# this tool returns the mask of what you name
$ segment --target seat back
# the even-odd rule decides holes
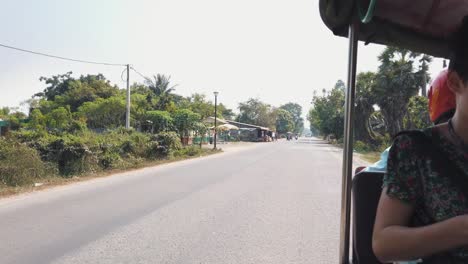
[[[352,214],[353,226],[352,230],[353,244],[353,263],[360,264],[381,264],[374,254],[372,247],[372,236],[378,203],[381,195],[383,177],[384,173],[380,172],[368,172],[362,171],[355,175],[352,182],[352,190],[353,206]]]

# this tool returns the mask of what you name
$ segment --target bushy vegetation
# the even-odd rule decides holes
[[[203,96],[197,95],[186,98],[173,93],[175,87],[169,84],[170,78],[160,74],[143,84],[133,84],[132,89],[131,125],[134,129],[124,129],[126,104],[124,91],[113,85],[102,75],[89,75],[75,78],[69,73],[40,79],[47,85],[44,91],[35,95],[28,101],[30,108],[28,115],[6,108],[0,108],[0,118],[10,123],[8,128],[3,127],[0,143],[0,183],[7,186],[29,185],[45,177],[59,177],[68,178],[78,175],[85,175],[107,170],[132,168],[148,161],[163,160],[175,157],[195,156],[204,152],[199,147],[182,146],[181,138],[189,136],[191,132],[204,134],[208,131],[202,123],[202,114],[205,118],[214,105]],[[220,104],[220,118],[222,113],[231,114],[230,110]]]
[[[201,156],[205,151],[201,147],[211,125],[203,123],[206,118],[214,115],[215,105],[203,95],[196,94],[186,97],[175,94],[176,85],[170,85],[170,77],[159,74],[148,79],[142,84],[135,83],[131,87],[131,129],[124,129],[126,114],[126,91],[110,83],[102,74],[74,77],[70,71],[64,74],[39,78],[45,84],[45,89],[28,100],[29,110],[27,114],[8,108],[0,108],[2,131],[0,138],[0,180],[2,185],[11,186],[29,185],[46,177],[71,178],[78,175],[87,175],[107,170],[133,168],[145,162],[177,158]],[[277,109],[254,98],[238,106],[242,113],[237,119],[243,122],[265,126],[284,132],[302,130],[301,107],[297,104],[289,103]],[[218,118],[233,119],[235,114],[221,103],[217,107]],[[200,139],[197,146],[187,146],[193,137]]]
[[[380,65],[377,72],[365,72],[358,74],[356,83],[355,120],[354,134],[355,138],[355,150],[364,152],[371,151],[382,151],[391,144],[391,137],[400,131],[408,129],[421,129],[430,126],[426,86],[430,81],[428,67],[432,59],[428,56],[410,52],[402,49],[387,47],[379,57]],[[328,91],[323,89],[321,94],[315,93],[312,101],[313,105],[308,114],[308,119],[311,125],[311,131],[324,136],[333,135],[340,141],[343,136],[344,124],[345,83],[339,80],[333,89]],[[422,96],[418,95],[421,90]]]
[[[8,140],[0,140],[0,183],[9,186],[16,186],[30,184],[44,176],[46,172],[46,164],[41,159],[39,154],[35,149],[16,141]]]

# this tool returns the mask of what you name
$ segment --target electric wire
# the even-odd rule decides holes
[[[121,64],[102,62],[90,61],[86,60],[76,59],[58,56],[44,53],[15,47],[7,45],[0,43],[0,47],[1,47],[14,50],[32,54],[48,57],[58,59],[76,62],[83,63],[99,65],[114,66],[125,66],[128,64]]]
[[[145,80],[149,80],[152,79],[144,75],[138,71],[132,66],[130,68],[141,77]]]

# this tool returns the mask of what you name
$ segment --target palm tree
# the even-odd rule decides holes
[[[157,96],[163,96],[168,95],[172,92],[175,91],[175,88],[177,85],[170,87],[170,80],[171,76],[166,76],[162,74],[158,74],[155,76],[153,76],[153,79],[149,78],[146,79],[146,83],[151,91]]]
[[[159,110],[166,110],[167,107],[170,103],[172,99],[172,93],[177,85],[171,86],[170,85],[170,76],[166,76],[162,74],[158,74],[155,76],[153,76],[153,79],[149,78],[146,79],[146,85],[147,83],[149,89],[154,93],[158,99],[158,103],[156,104],[155,108]]]

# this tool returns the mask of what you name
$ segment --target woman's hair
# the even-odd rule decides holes
[[[455,33],[451,36],[450,43],[451,56],[450,60],[449,69],[456,72],[465,83],[468,82],[468,16],[465,16],[463,19],[461,24]]]

